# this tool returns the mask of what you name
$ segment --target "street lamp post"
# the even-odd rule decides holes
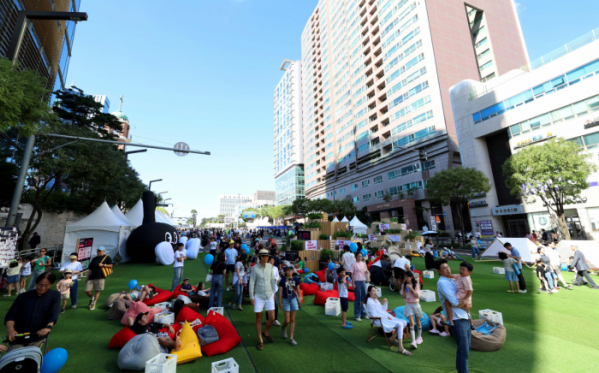
[[[13,32],[7,51],[7,58],[15,64],[18,58],[19,51],[23,41],[29,20],[58,20],[85,21],[88,19],[87,13],[79,12],[31,11],[19,11],[15,29]],[[6,223],[7,228],[15,224],[19,204],[21,200],[24,183],[27,173],[35,141],[35,135],[31,135],[27,140],[21,167],[19,173],[18,179],[14,190],[10,208]]]
[[[148,190],[152,191],[151,190],[151,186],[153,182],[159,182],[163,180],[164,179],[155,179],[157,180],[152,180],[150,181]]]

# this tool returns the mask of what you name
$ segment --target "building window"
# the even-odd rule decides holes
[[[480,67],[480,71],[482,71],[492,66],[493,66],[493,61],[490,61],[486,63]]]
[[[345,188],[341,188],[340,191],[340,195],[346,194],[345,193]]]
[[[371,194],[367,194],[363,195],[363,201],[370,201],[371,199]]]
[[[495,72],[493,72],[482,79],[482,82],[486,82],[492,79],[496,76]]]
[[[351,188],[352,191],[357,190],[359,189],[359,185],[356,183],[357,184],[353,184]]]
[[[375,185],[383,182],[383,178],[382,176],[378,176],[374,178],[374,183]]]
[[[362,188],[368,187],[370,183],[370,181],[369,180],[365,180],[363,181],[362,182]]]
[[[353,201],[354,203],[358,203],[359,201],[359,197],[353,197]]]
[[[393,195],[397,195],[399,191],[399,188],[397,187],[392,187],[390,188],[389,189],[389,194],[393,196]]]
[[[384,198],[383,197],[384,192],[381,190],[382,191],[377,191],[375,194],[375,198],[378,199]]]

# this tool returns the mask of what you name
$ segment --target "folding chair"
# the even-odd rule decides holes
[[[382,327],[382,322],[380,317],[370,317],[371,327],[369,331],[367,342],[369,342],[376,338],[381,330],[382,330],[384,336],[386,340],[387,344],[390,349],[392,349],[392,346],[391,346],[388,338]],[[376,327],[376,333],[371,338],[372,328]],[[380,327],[376,326],[375,327],[375,322],[378,320]]]

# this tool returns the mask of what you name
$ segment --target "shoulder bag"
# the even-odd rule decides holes
[[[109,277],[112,273],[113,275],[113,271],[111,267],[110,268],[106,267],[102,267],[101,270],[104,277],[105,278]],[[101,262],[101,265],[107,257],[107,255],[105,255]]]

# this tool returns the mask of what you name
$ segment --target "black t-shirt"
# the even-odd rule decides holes
[[[134,323],[134,325],[129,327],[135,334],[140,335],[138,334],[150,333],[155,334],[159,333],[159,330],[163,328],[163,324],[157,323],[149,323],[145,325],[142,325],[138,323]]]
[[[300,277],[294,276],[290,279],[285,278],[287,277],[283,277],[280,281],[278,285],[282,288],[282,295],[283,299],[292,299],[297,298],[296,290],[298,292],[300,291],[296,288],[300,285]]]
[[[109,265],[113,264],[112,260],[109,256],[105,255],[101,257],[95,257],[90,263],[89,267],[90,273],[88,277],[89,280],[101,279],[105,278],[99,266],[100,263],[104,264]],[[107,258],[103,261],[101,261],[105,258]]]
[[[223,273],[226,268],[226,266],[224,262],[216,261],[211,265],[210,269],[214,272],[211,273],[214,275],[223,275]]]
[[[536,271],[538,276],[540,276],[544,277],[545,273],[548,272],[546,268],[548,268],[547,264],[544,266],[539,263],[537,263],[537,266]]]

